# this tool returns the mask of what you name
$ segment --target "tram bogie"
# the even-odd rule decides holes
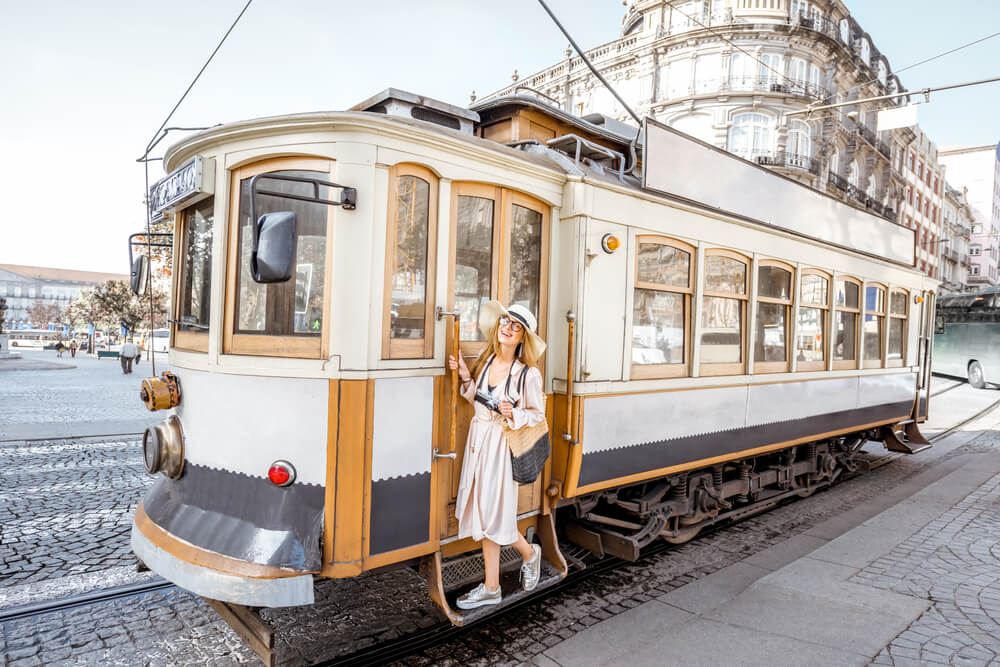
[[[132,548],[152,569],[198,594],[238,606],[310,605],[314,580],[419,563],[432,595],[455,624],[469,619],[451,608],[452,569],[479,546],[458,536],[454,507],[470,412],[455,400],[447,354],[477,355],[484,345],[476,324],[480,305],[491,299],[522,304],[538,316],[540,334],[550,345],[541,362],[553,452],[537,482],[519,487],[518,524],[543,546],[543,587],[566,576],[565,544],[632,560],[654,539],[683,543],[704,528],[830,484],[856,466],[857,445],[872,434],[903,423],[912,442],[927,411],[930,306],[935,283],[912,269],[912,233],[802,187],[787,196],[831,213],[816,225],[816,234],[645,188],[635,176],[634,139],[522,97],[486,103],[473,112],[390,90],[358,111],[267,118],[211,128],[169,149],[164,164],[172,170],[198,165],[214,178],[184,180],[163,213],[173,217],[175,265],[169,377],[149,382],[150,406],[172,406],[170,447],[147,452],[150,472],[164,470],[136,512]],[[872,219],[870,235],[890,234],[885,257],[871,254],[877,243],[859,232],[859,215]],[[720,157],[694,140],[670,137],[709,162]],[[696,161],[681,166],[691,179],[712,179],[713,173]],[[263,251],[260,235],[277,234],[286,252]],[[758,168],[730,155],[729,172]]]

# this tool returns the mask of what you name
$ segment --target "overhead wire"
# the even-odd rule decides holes
[[[145,192],[147,257],[151,257],[152,251],[152,233],[151,229],[152,215],[149,199],[149,164],[148,155],[159,141],[161,133],[176,111],[187,96],[253,2],[253,0],[247,0],[245,5],[193,79],[180,98],[154,133],[141,158],[145,172]],[[152,336],[155,322],[154,313],[154,297],[151,283],[148,287],[149,295],[150,362],[152,374],[156,375],[155,356],[155,347],[152,343]]]

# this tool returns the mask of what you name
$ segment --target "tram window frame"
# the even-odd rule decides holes
[[[853,277],[838,275],[832,281],[833,316],[830,323],[830,336],[832,365],[834,370],[855,369],[859,368],[859,363],[861,348],[859,341],[860,324],[862,319],[864,294],[862,281]],[[840,312],[854,313],[854,328],[852,333],[854,344],[854,357],[838,359],[836,355],[835,326],[837,322],[837,315]],[[838,305],[836,296],[841,282],[852,284],[858,288],[858,308]]]
[[[255,175],[279,171],[313,171],[319,173],[319,177],[332,182],[335,160],[323,157],[297,156],[262,159],[230,170],[230,193],[227,246],[225,323],[223,334],[223,354],[294,358],[319,359],[326,358],[329,350],[331,289],[332,274],[334,206],[326,206],[325,267],[323,285],[322,324],[319,336],[301,336],[237,333],[235,329],[239,296],[237,292],[239,265],[241,183]]]
[[[389,172],[385,244],[386,250],[385,261],[382,330],[382,359],[407,359],[432,358],[434,347],[434,299],[436,291],[436,280],[439,179],[431,170],[420,165],[409,163],[401,163],[390,167]],[[423,336],[419,338],[392,338],[393,280],[395,273],[395,257],[398,239],[398,211],[397,198],[400,179],[408,176],[424,181],[428,186],[425,268]]]
[[[747,367],[747,346],[749,287],[753,265],[750,257],[730,250],[711,248],[704,251],[702,260],[703,264],[702,278],[699,296],[701,300],[699,312],[702,320],[706,314],[706,298],[720,298],[734,300],[739,303],[740,321],[739,362],[704,362],[706,346],[703,339],[705,335],[704,322],[699,323],[699,376],[744,375]],[[745,267],[743,293],[727,292],[707,288],[707,272],[712,256],[721,256],[741,262]]]
[[[452,183],[449,220],[450,236],[449,249],[448,310],[456,311],[456,282],[459,198],[465,196],[491,200],[493,216],[490,258],[490,290],[488,298],[509,305],[510,287],[510,268],[509,264],[511,236],[515,205],[527,208],[541,215],[541,237],[540,242],[538,307],[535,315],[538,322],[538,333],[544,340],[547,335],[546,311],[548,306],[549,274],[549,260],[551,237],[551,206],[543,201],[530,195],[497,185],[479,182],[464,181]],[[461,355],[467,358],[478,356],[487,342],[482,340],[460,340]],[[464,318],[461,324],[463,331],[470,323]],[[478,319],[471,324],[478,325]]]
[[[885,366],[887,334],[888,289],[886,285],[874,282],[865,282],[863,290],[864,308],[862,320],[862,337],[861,346],[862,368],[881,368]],[[867,357],[865,353],[867,339],[870,334],[865,329],[865,325],[869,320],[869,316],[873,317],[878,326],[879,339],[878,343],[879,357],[875,359]],[[869,289],[876,289],[875,307],[869,307]],[[879,293],[881,297],[881,309],[879,309]]]
[[[180,224],[176,225],[175,241],[177,250],[174,265],[179,268],[175,273],[175,286],[176,302],[173,307],[173,318],[175,322],[171,324],[174,347],[188,351],[207,353],[209,346],[209,331],[196,329],[181,324],[187,300],[184,294],[188,268],[189,235],[194,213],[198,210],[206,207],[206,203],[211,206],[212,214],[209,225],[212,242],[209,246],[207,255],[208,281],[203,283],[204,297],[208,302],[209,321],[197,323],[206,326],[210,326],[212,303],[212,274],[214,267],[214,239],[217,231],[215,221],[215,197],[213,196],[182,210],[178,217]]]
[[[756,274],[755,278],[757,282],[756,305],[754,316],[754,373],[770,373],[787,372],[790,366],[791,320],[792,307],[794,302],[795,277],[795,267],[779,260],[769,259],[761,259],[756,262]],[[761,304],[784,305],[784,341],[785,359],[781,361],[758,361],[757,354],[757,321],[760,317],[761,311]],[[772,267],[780,269],[788,273],[788,299],[761,296],[760,291],[761,268]]]
[[[819,371],[826,370],[830,355],[831,316],[830,315],[834,286],[833,276],[829,273],[818,269],[800,269],[799,276],[799,287],[796,305],[796,318],[800,317],[801,311],[805,309],[812,310],[819,310],[821,318],[821,340],[820,351],[822,355],[822,360],[796,360],[796,371]],[[802,285],[806,276],[816,276],[826,281],[826,298],[825,302],[807,301],[802,292]],[[796,333],[795,348],[792,352],[797,355],[800,349],[798,344],[801,333],[801,322],[796,322]]]
[[[693,246],[669,237],[643,234],[635,237],[635,265],[633,298],[638,290],[643,290],[682,295],[684,312],[683,317],[683,359],[682,363],[638,364],[631,361],[630,378],[641,379],[686,377],[690,375],[692,340],[692,302],[695,290],[697,249]],[[639,252],[643,244],[671,247],[688,254],[688,288],[654,282],[639,280]],[[633,332],[635,325],[635,318],[633,309],[632,320]],[[632,344],[630,342],[629,351],[630,356]]]
[[[910,307],[910,293],[904,289],[896,288],[891,288],[888,293],[887,310],[887,326],[886,335],[887,339],[886,350],[886,367],[901,367],[906,364],[907,356],[907,338],[909,326]],[[891,328],[895,320],[901,323],[900,341],[901,345],[899,358],[894,359],[890,355],[889,345],[891,340]],[[894,295],[903,295],[903,310],[902,314],[894,312],[892,300]]]

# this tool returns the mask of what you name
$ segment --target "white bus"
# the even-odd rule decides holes
[[[9,343],[10,347],[29,348],[34,348],[41,349],[50,345],[54,345],[62,338],[68,344],[69,336],[64,336],[61,331],[38,329],[21,329],[17,330],[9,331]]]

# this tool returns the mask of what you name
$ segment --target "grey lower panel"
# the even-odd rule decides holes
[[[369,554],[382,553],[418,544],[426,543],[429,539],[431,474],[426,472],[372,482],[371,497]]]
[[[805,418],[660,441],[584,454],[579,477],[580,486],[631,475],[793,440],[909,415],[912,409],[912,400],[864,408],[841,411]]]
[[[238,559],[270,566],[317,572],[322,564],[321,540],[323,531],[324,487],[297,483],[281,488],[265,479],[186,463],[181,479],[173,480],[161,476],[143,498],[143,509],[153,522],[172,535],[200,548]]]
[[[308,574],[284,578],[266,579],[256,579],[236,576],[192,564],[175,557],[149,541],[134,524],[131,536],[131,545],[137,557],[157,573],[180,587],[207,598],[249,606],[276,607],[307,605],[314,603],[313,576]]]

